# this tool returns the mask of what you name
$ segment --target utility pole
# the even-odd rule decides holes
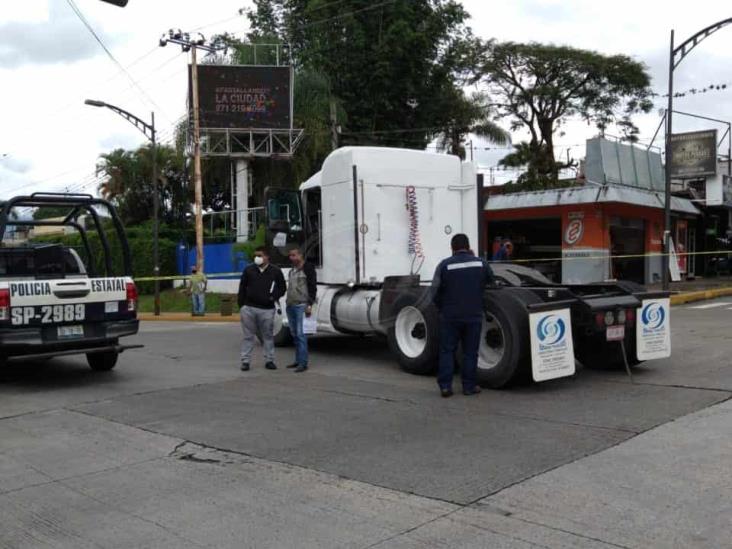
[[[674,30],[671,30],[669,60],[668,102],[666,131],[666,166],[664,215],[665,227],[665,253],[663,257],[663,271],[662,275],[663,289],[668,291],[670,275],[669,271],[671,227],[671,213],[670,209],[671,197],[671,176],[670,171],[673,158],[673,149],[671,145],[671,137],[673,129],[672,120],[673,113],[674,71],[687,55],[700,43],[718,30],[732,23],[732,18],[727,18],[705,28],[699,31],[675,48]],[[732,145],[730,151],[732,154]]]
[[[197,50],[201,49],[209,53],[213,53],[226,48],[220,44],[206,44],[206,39],[200,33],[197,38],[192,39],[189,33],[171,29],[168,34],[161,37],[159,44],[163,48],[170,42],[181,46],[183,52],[191,51],[191,97],[193,116],[193,164],[194,206],[196,242],[196,267],[199,272],[204,272],[204,247],[202,209],[202,185],[200,139],[200,111],[197,64]]]
[[[198,272],[204,272],[203,224],[202,215],[202,189],[201,166],[200,143],[200,121],[197,58],[197,48],[194,46],[191,51],[192,102],[194,126],[193,143],[194,147],[193,154],[194,171],[193,175],[194,185],[194,197],[195,203],[194,207],[195,219],[196,245],[196,264]]]
[[[666,130],[665,153],[666,164],[665,169],[665,189],[664,212],[664,254],[662,260],[662,286],[663,290],[668,290],[670,278],[671,214],[671,182],[672,150],[671,137],[673,129],[672,125],[673,117],[673,92],[674,94],[673,80],[675,65],[674,34],[674,30],[671,30],[670,39],[670,55],[668,85],[668,105],[666,117]]]
[[[160,204],[158,174],[158,166],[157,159],[158,153],[155,123],[155,114],[151,111],[151,127],[152,159],[153,185],[153,252],[154,290],[154,316],[160,316],[160,288],[159,241],[159,214]]]

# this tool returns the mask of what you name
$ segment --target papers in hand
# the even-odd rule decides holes
[[[313,312],[310,317],[305,316],[303,319],[303,333],[307,335],[312,335],[317,333],[317,323],[316,316]]]

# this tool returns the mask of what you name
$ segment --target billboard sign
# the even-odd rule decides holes
[[[715,176],[717,172],[717,130],[700,131],[676,134],[671,135],[671,142],[672,156],[669,169],[672,179],[688,179],[709,176]]]
[[[292,67],[286,66],[198,65],[198,82],[201,129],[292,129]],[[192,89],[189,67],[189,94]]]

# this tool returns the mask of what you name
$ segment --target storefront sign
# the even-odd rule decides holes
[[[636,328],[637,360],[650,360],[670,357],[671,352],[670,320],[670,298],[643,300]]]
[[[670,137],[672,152],[670,166],[671,178],[685,179],[717,175],[717,130],[702,131],[674,134]]]
[[[573,219],[569,218],[571,219],[568,224],[564,235],[564,239],[567,245],[572,246],[576,244],[581,240],[584,233],[584,222],[582,218],[577,218]]]
[[[575,371],[575,362],[572,335],[570,309],[529,314],[529,321],[531,337],[532,373],[534,381],[540,382],[573,375]]]

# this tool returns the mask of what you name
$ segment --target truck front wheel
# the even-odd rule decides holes
[[[113,369],[116,365],[119,353],[116,351],[103,351],[105,352],[87,353],[87,360],[91,369],[95,371],[108,371]]]
[[[421,375],[426,375],[434,373],[436,369],[439,346],[438,323],[437,313],[432,305],[419,306],[415,296],[404,295],[397,299],[393,309],[395,317],[388,331],[388,343],[390,348],[395,354],[402,369],[410,373]]]

